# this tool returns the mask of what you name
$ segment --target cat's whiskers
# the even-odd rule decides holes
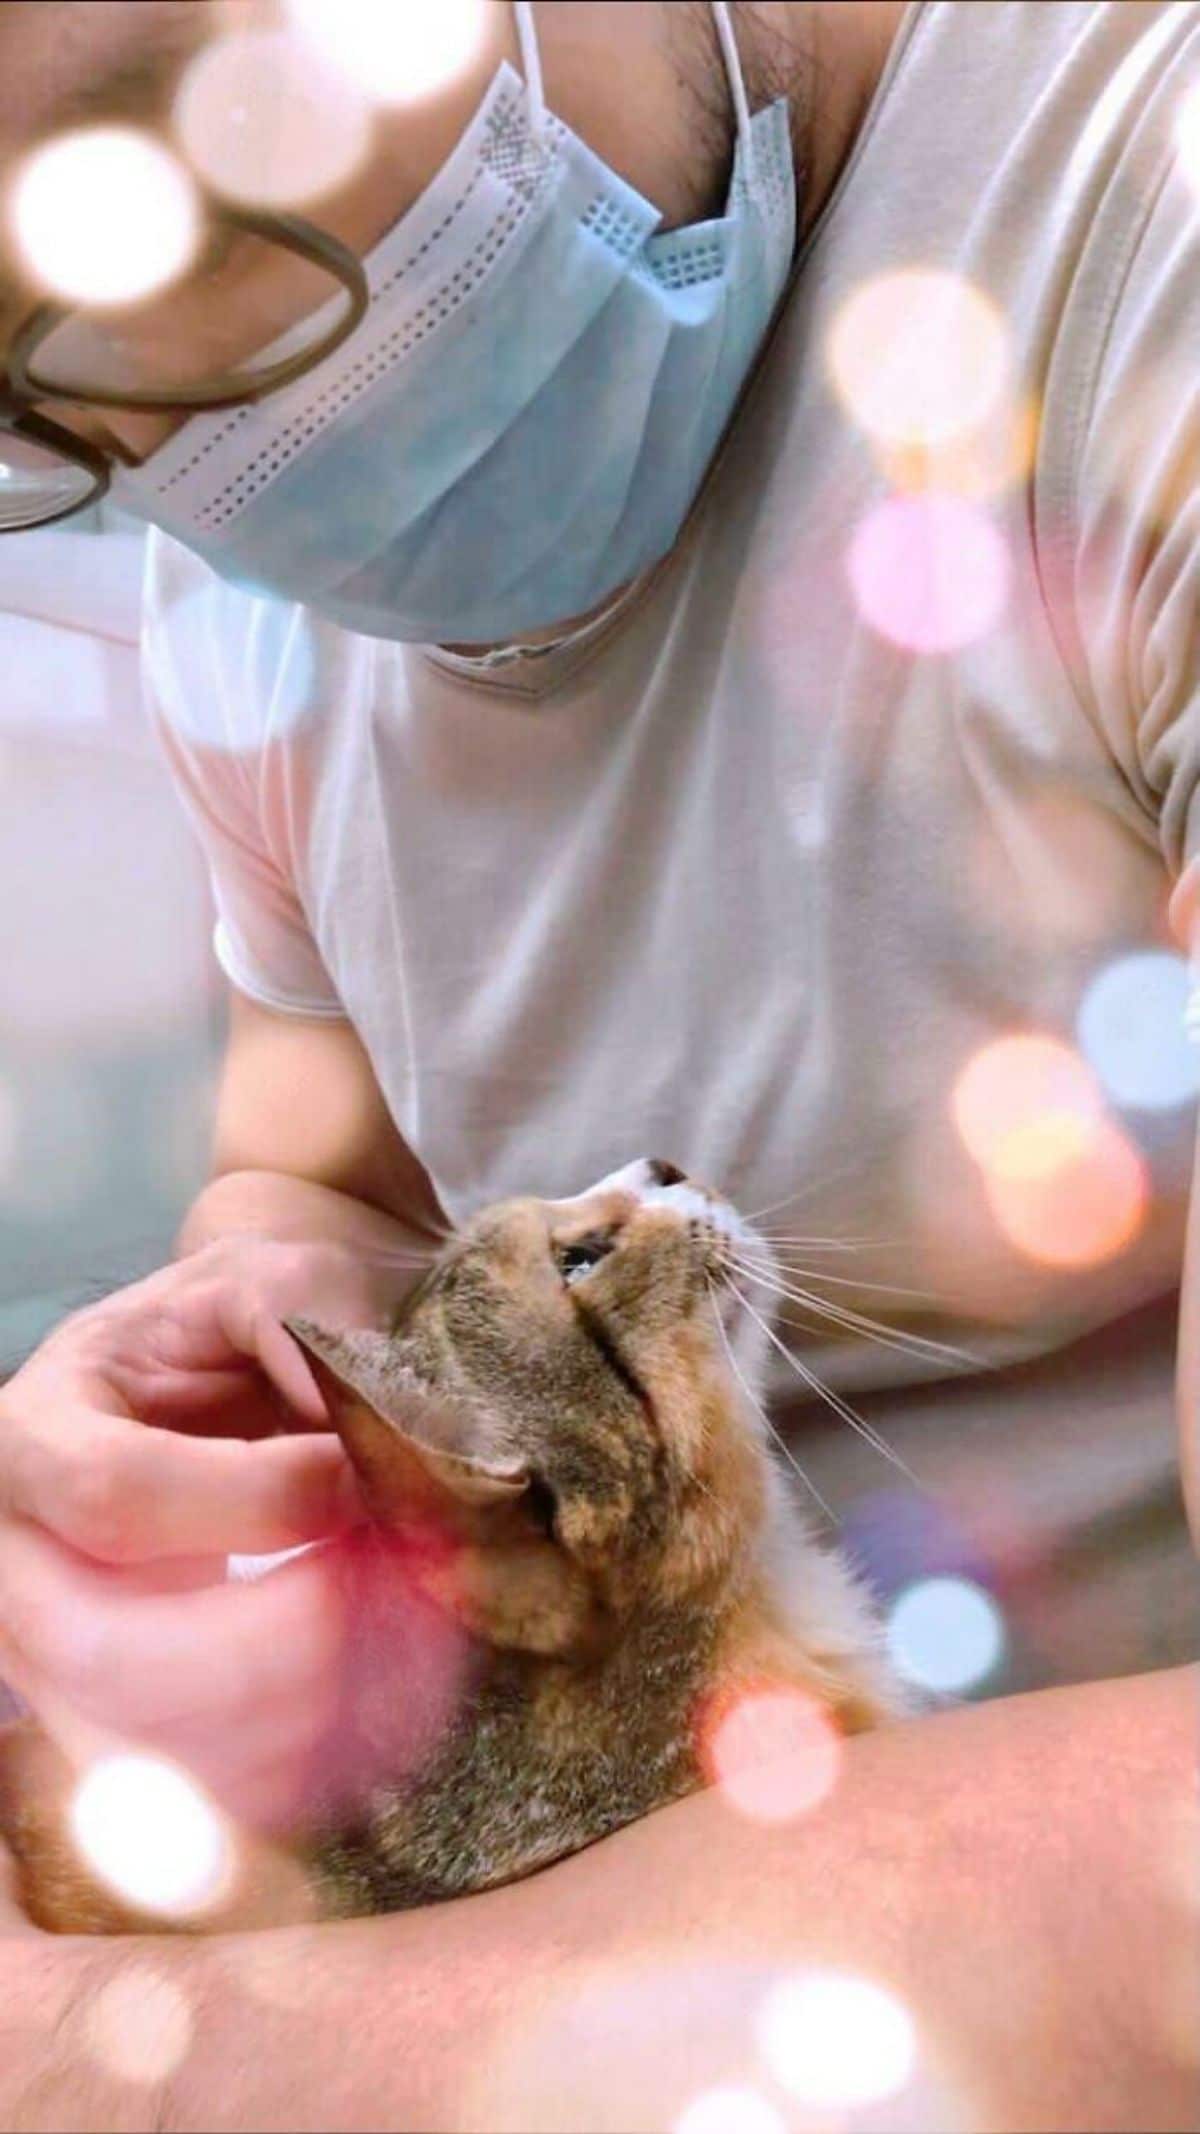
[[[861,1159],[849,1158],[842,1165],[816,1179],[811,1180],[802,1188],[791,1194],[752,1210],[741,1211],[746,1221],[754,1221],[783,1209],[812,1199],[815,1194],[827,1191],[832,1185],[841,1181],[849,1175],[853,1177],[860,1175],[863,1167]]]
[[[770,1294],[808,1309],[818,1316],[864,1335],[878,1343],[912,1354],[950,1362],[969,1369],[981,1369],[984,1361],[967,1350],[891,1326],[853,1308],[820,1295],[797,1284],[785,1281],[768,1262],[756,1262],[730,1254],[729,1265]],[[862,1284],[867,1287],[920,1298],[928,1293],[880,1284]],[[807,1273],[811,1280],[828,1282],[840,1280],[816,1270],[788,1270]]]
[[[798,1264],[782,1263],[782,1272],[790,1278],[803,1277],[827,1284],[909,1298],[935,1304],[938,1300],[935,1293],[910,1286],[874,1281],[863,1278],[839,1276],[822,1269],[813,1269]],[[744,1264],[770,1270],[772,1263],[765,1257],[758,1261],[745,1260]]]
[[[718,1331],[732,1370],[749,1403],[758,1416],[768,1436],[776,1445],[788,1463],[834,1525],[840,1525],[840,1520],[805,1471],[769,1418],[765,1408],[752,1392],[738,1363],[722,1321],[719,1302],[714,1283],[709,1278],[708,1285]]]
[[[770,1325],[747,1299],[730,1274],[726,1273],[724,1279],[743,1307],[799,1377],[815,1392],[833,1408],[836,1413],[893,1465],[917,1488],[921,1487],[917,1477],[874,1428],[790,1350]]]
[[[804,1273],[817,1270],[809,1270],[798,1264],[800,1253],[813,1242],[805,1239],[782,1240],[763,1233],[735,1233],[724,1240],[738,1253],[774,1265],[782,1265],[786,1271]],[[892,1289],[904,1294],[923,1297],[932,1302],[938,1301],[935,1293],[910,1286],[875,1281],[863,1276],[825,1274],[822,1269],[822,1278],[830,1281],[839,1280],[849,1286],[857,1286]]]

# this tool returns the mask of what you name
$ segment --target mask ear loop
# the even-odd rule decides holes
[[[743,167],[747,183],[753,185],[756,174],[756,164],[750,116],[739,55],[726,0],[711,0],[714,22],[725,65],[734,108]]]
[[[546,147],[546,111],[542,72],[532,5],[529,0],[514,0],[514,12],[522,65],[528,95],[530,132],[535,144],[540,148]]]

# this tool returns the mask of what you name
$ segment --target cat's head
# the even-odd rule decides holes
[[[722,1278],[738,1261],[763,1264],[768,1249],[728,1203],[663,1162],[643,1158],[570,1200],[517,1199],[487,1208],[453,1236],[402,1308],[390,1333],[330,1334],[303,1320],[288,1323],[308,1350],[373,1516],[385,1528],[442,1537],[431,1557],[466,1620],[495,1644],[547,1652],[582,1648],[649,1603],[712,1605],[739,1571],[766,1517],[772,1474],[755,1398],[766,1337]]]

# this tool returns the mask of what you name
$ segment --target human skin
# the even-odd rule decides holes
[[[479,2129],[668,2129],[696,2093],[730,2081],[757,2081],[795,2129],[838,2123],[794,2108],[756,2055],[753,2017],[772,1981],[812,1966],[873,1980],[901,1999],[917,2027],[918,2071],[898,2097],[871,2110],[870,2128],[1008,2134],[1193,2128],[1200,2110],[1200,2045],[1193,2016],[1200,1982],[1195,1671],[1181,1671],[1029,1695],[928,1718],[848,1741],[832,1794],[796,1824],[766,1828],[742,1820],[711,1790],[666,1810],[521,1885],[427,1911],[316,1928],[197,1940],[53,1941],[8,1916],[12,1939],[0,1942],[0,2122],[17,2134],[46,2129]],[[148,2012],[175,1989],[191,2036],[170,2071],[144,2083],[118,2079],[106,2061],[105,1989],[129,1972]],[[167,2025],[152,2013],[124,2017],[123,2049],[151,2051]]]
[[[1200,1125],[1198,1130],[1181,1291],[1181,1317],[1176,1379],[1176,1397],[1182,1483],[1192,1536],[1200,1538]],[[1200,949],[1200,885],[1196,886],[1192,896],[1191,921],[1193,943]]]

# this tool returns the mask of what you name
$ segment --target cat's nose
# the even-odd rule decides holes
[[[638,1158],[601,1178],[574,1200],[583,1201],[597,1194],[618,1192],[631,1195],[636,1200],[650,1188],[688,1184],[686,1174],[677,1166],[663,1159]],[[555,1203],[562,1207],[569,1207],[574,1203],[569,1198]]]
[[[644,1167],[651,1182],[662,1187],[687,1183],[686,1174],[674,1164],[662,1159],[644,1159]]]

